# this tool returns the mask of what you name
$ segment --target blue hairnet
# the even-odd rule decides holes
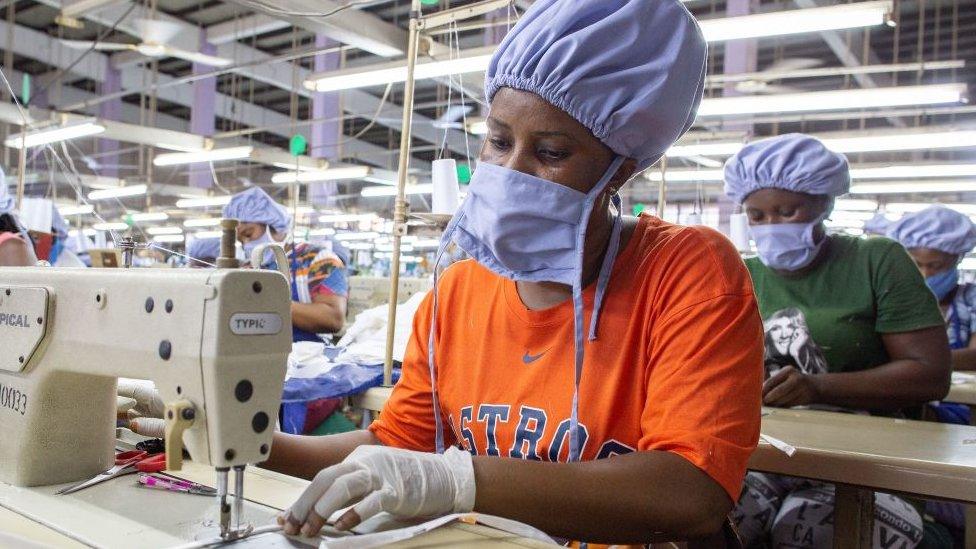
[[[68,237],[69,228],[63,217],[58,210],[56,206],[52,204],[52,233],[62,240]]]
[[[223,209],[223,216],[227,218],[234,218],[247,223],[259,223],[269,226],[276,231],[282,232],[288,230],[290,219],[284,208],[279,205],[263,190],[257,187],[253,187],[234,195],[232,199]]]
[[[590,130],[594,136],[619,155],[636,160],[640,170],[650,166],[692,125],[703,91],[707,47],[695,19],[678,0],[606,0],[594,1],[536,0],[506,36],[494,54],[486,74],[486,96],[490,102],[499,88],[506,87],[534,93],[567,113]]]
[[[0,215],[5,214],[13,213],[15,206],[15,199],[9,192],[3,170],[0,167]]]
[[[965,254],[976,247],[976,228],[970,218],[963,214],[941,205],[934,205],[918,212],[907,215],[890,226],[887,236],[899,242],[907,249],[918,248],[929,248],[955,255]]]
[[[221,238],[205,238],[203,239],[194,239],[190,244],[187,253],[192,259],[200,260],[215,259],[220,256],[220,252]]]
[[[864,231],[869,234],[878,235],[885,235],[893,222],[882,213],[878,213],[873,217],[864,223]]]
[[[800,134],[786,134],[781,136],[755,141],[746,145],[735,155],[726,162],[724,169],[725,193],[736,202],[741,204],[748,195],[758,190],[770,188],[815,195],[839,196],[848,193],[850,185],[849,163],[844,155],[830,151],[822,142],[811,136]]]

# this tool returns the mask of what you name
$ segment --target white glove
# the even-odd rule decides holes
[[[300,526],[302,536],[315,536],[329,517],[339,509],[354,504],[352,509],[362,521],[384,510],[400,518],[426,517],[472,511],[475,500],[475,482],[471,454],[452,446],[442,455],[369,445],[358,447],[341,463],[323,470],[316,475],[311,484],[284,515],[285,533],[296,534]]]
[[[125,397],[136,400],[136,405],[131,409],[139,416],[155,418],[162,418],[164,412],[165,406],[154,386],[152,382],[148,381],[123,378],[118,378],[117,395],[121,397]]]

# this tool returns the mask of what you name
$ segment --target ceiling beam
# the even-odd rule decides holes
[[[254,36],[290,27],[290,23],[281,19],[264,14],[253,14],[248,16],[235,19],[207,27],[206,31],[207,41],[212,44],[219,45],[245,39]]]

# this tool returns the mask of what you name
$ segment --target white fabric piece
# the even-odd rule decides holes
[[[359,313],[338,344],[341,347],[345,347],[347,353],[361,362],[383,360],[385,356],[387,329],[388,305],[385,304]],[[427,292],[421,292],[412,296],[405,302],[397,306],[393,359],[402,362],[408,342],[412,333],[413,319]]]
[[[789,457],[791,457],[796,453],[796,448],[789,444],[781,440],[771,436],[763,434],[760,434],[760,439],[763,440]]]
[[[339,509],[351,504],[361,519],[365,520],[383,511],[405,518],[426,517],[472,511],[475,499],[475,482],[471,454],[455,447],[450,448],[443,455],[370,445],[357,447],[343,462],[320,471],[309,486],[286,513],[290,520],[304,524],[313,509],[319,516],[329,517]]]
[[[526,524],[496,516],[474,513],[457,513],[442,517],[417,525],[387,531],[349,537],[323,540],[319,549],[368,549],[384,546],[401,541],[412,539],[423,534],[455,522],[477,523],[524,538],[533,539],[544,543],[555,544],[554,540],[540,530]]]
[[[299,378],[314,378],[324,374],[337,366],[337,362],[330,361],[324,354],[325,344],[319,342],[301,341],[292,343],[292,350],[288,357],[286,379]]]

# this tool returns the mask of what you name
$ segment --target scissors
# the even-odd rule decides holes
[[[72,493],[116,477],[137,472],[150,473],[156,473],[166,469],[164,453],[152,455],[142,451],[134,450],[120,453],[116,455],[115,464],[112,468],[97,475],[91,479],[60,490],[55,493],[59,495]]]

